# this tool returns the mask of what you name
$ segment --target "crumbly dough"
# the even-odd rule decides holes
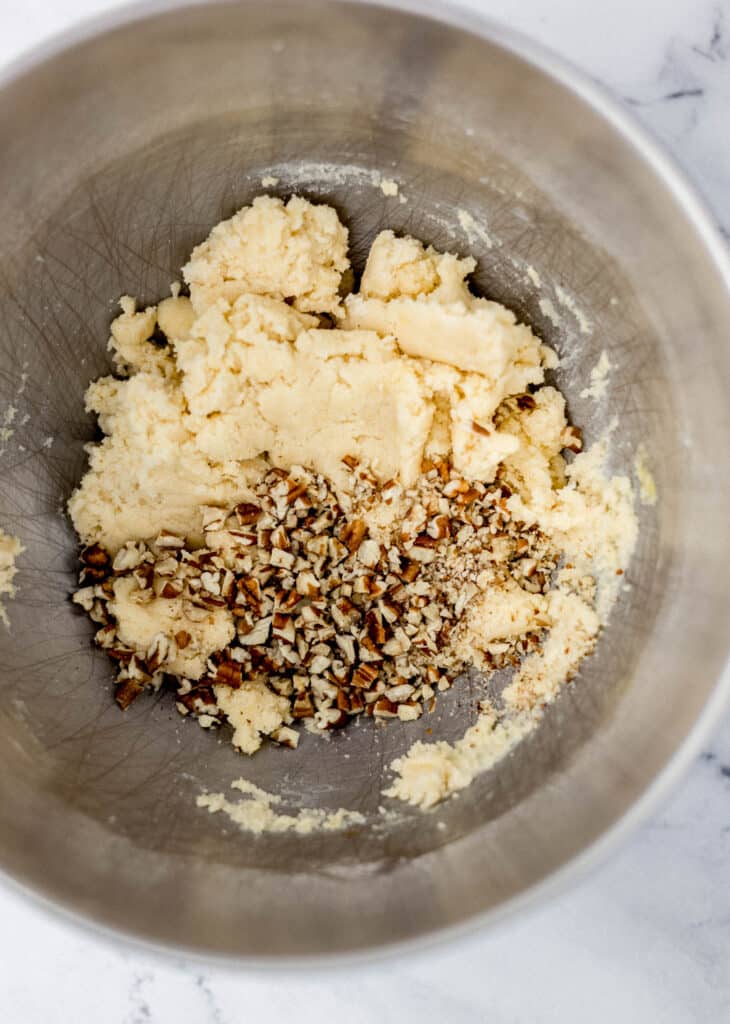
[[[222,793],[204,793],[198,796],[196,804],[212,813],[222,812],[243,830],[256,834],[267,832],[294,832],[301,835],[307,835],[317,831],[336,831],[366,822],[363,814],[343,808],[332,811],[314,808],[302,808],[295,814],[282,813],[275,809],[283,802],[280,796],[266,792],[242,777],[231,782],[231,788],[244,795],[244,799],[232,802]]]
[[[483,650],[488,644],[519,636],[540,625],[547,626],[551,623],[547,614],[548,600],[544,595],[527,593],[513,581],[497,586],[487,586],[474,597],[470,605],[470,620],[469,631],[473,642]]]
[[[15,564],[16,558],[25,550],[19,539],[6,533],[0,529],[0,619],[6,625],[10,624],[2,597],[13,598],[16,591],[13,581],[17,571]]]
[[[589,386],[582,390],[580,394],[582,398],[591,398],[597,401],[604,397],[606,393],[610,377],[609,377],[612,366],[610,359],[607,352],[603,350],[596,365],[591,369]]]
[[[535,727],[535,718],[525,713],[500,722],[492,708],[486,705],[474,726],[468,729],[462,738],[452,744],[442,741],[427,743],[418,740],[404,756],[395,760],[391,765],[396,777],[391,786],[382,791],[384,795],[427,810],[455,792],[467,787],[477,775],[488,769],[512,750],[516,744]]]
[[[245,754],[252,754],[261,746],[262,736],[269,735],[282,725],[291,721],[289,701],[275,694],[265,686],[260,678],[245,680],[241,687],[235,690],[223,685],[214,686],[216,700],[233,729],[232,744]]]
[[[564,552],[567,561],[577,566],[581,572],[597,576],[599,584],[599,611],[604,619],[612,607],[621,584],[620,577],[629,561],[636,542],[638,527],[633,508],[635,495],[627,477],[607,477],[604,469],[608,443],[604,440],[579,455],[565,469],[565,485],[555,490],[549,483],[554,457],[536,447],[523,446],[518,453],[505,460],[508,477],[516,489],[508,503],[514,515],[529,523],[536,523],[557,542]]]
[[[550,632],[541,653],[530,655],[525,659],[508,687],[503,691],[502,698],[508,708],[520,711],[540,708],[554,700],[562,684],[574,675],[583,657],[591,651],[600,627],[600,619],[595,610],[578,594],[566,592],[558,589],[548,595],[545,613],[550,623]]]
[[[492,767],[510,752],[521,739],[537,726],[542,708],[554,700],[563,684],[574,675],[582,658],[592,650],[600,625],[597,613],[579,595],[557,591],[550,593],[540,614],[548,618],[551,629],[542,652],[528,656],[502,695],[508,714],[498,715],[491,704],[485,702],[477,722],[457,742],[415,743],[406,754],[391,764],[396,780],[383,794],[425,809],[433,806],[455,792],[468,786],[476,776]],[[515,627],[506,604],[504,622],[496,634],[506,636]]]
[[[544,371],[557,365],[557,356],[503,305],[472,295],[467,280],[476,263],[383,230],[374,240],[358,291],[344,295],[348,236],[334,209],[295,197],[287,202],[264,196],[215,227],[182,270],[190,297],[177,288],[157,306],[137,311],[134,300],[124,296],[109,339],[117,376],[98,379],[86,392],[87,409],[97,414],[105,439],[89,447],[89,469],[68,505],[82,542],[100,544],[113,554],[129,541],[150,541],[167,529],[194,545],[204,544],[203,508],[245,502],[268,467],[304,466],[331,480],[345,509],[353,503],[342,459],[355,457],[381,484],[393,481],[389,499],[368,509],[369,528],[385,535],[403,511],[401,496],[418,479],[423,461],[443,454],[464,480],[505,484],[505,507],[515,520],[541,530],[566,560],[550,593],[531,593],[487,568],[462,588],[467,612],[461,643],[485,667],[504,644],[533,631],[550,630],[541,651],[527,656],[504,694],[504,710],[489,708],[457,744],[419,743],[396,763],[388,795],[427,808],[487,769],[526,733],[594,645],[636,541],[631,481],[606,475],[607,438],[568,461],[564,450],[580,448],[559,391],[544,384]],[[228,643],[236,627],[227,607],[192,621],[176,599],[143,599],[127,577],[115,584],[113,608],[122,641],[143,653],[159,638],[184,628],[191,640],[163,669],[194,680],[204,673],[208,657]],[[265,736],[289,722],[289,704],[254,677],[238,689],[216,684],[215,699],[233,728],[233,742],[242,752],[253,753]],[[246,828],[307,831],[310,818],[282,816],[273,811],[274,797],[231,805],[221,793],[201,797],[201,806],[224,811]],[[349,817],[331,819],[319,816],[317,827],[340,827]],[[603,387],[607,358],[597,368],[591,384]]]

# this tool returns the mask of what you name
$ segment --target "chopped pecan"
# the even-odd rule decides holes
[[[376,717],[389,718],[398,717],[398,706],[387,698],[383,696],[378,699],[374,704],[373,709],[373,713]]]
[[[399,574],[405,583],[412,583],[420,573],[421,569],[417,562],[410,560],[405,560],[402,568]]]
[[[583,450],[583,437],[582,432],[578,427],[572,426],[567,426],[563,434],[565,448],[577,454]]]
[[[234,513],[240,526],[247,526],[256,523],[261,515],[261,510],[259,506],[253,503],[246,502],[242,502],[234,507]]]
[[[242,674],[241,665],[231,660],[223,660],[217,665],[216,670],[215,683],[225,685],[234,688],[240,687],[242,683]]]
[[[180,630],[174,634],[175,641],[179,649],[182,650],[188,647],[192,639],[191,634],[184,630]]]
[[[307,692],[301,692],[296,695],[292,705],[292,716],[296,719],[308,718],[314,716],[314,708],[310,694]]]
[[[369,689],[377,679],[379,671],[372,663],[358,665],[352,675],[351,681],[351,685],[363,689]]]
[[[79,558],[84,565],[98,569],[106,569],[111,567],[111,559],[109,553],[100,544],[96,543],[82,549]]]
[[[114,695],[117,704],[121,710],[126,710],[145,688],[143,683],[135,679],[127,678],[116,684]]]
[[[366,524],[360,519],[355,519],[345,524],[340,533],[340,538],[349,550],[350,554],[354,554],[358,549],[364,538],[367,531]]]

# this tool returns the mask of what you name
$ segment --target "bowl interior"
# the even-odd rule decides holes
[[[343,951],[413,937],[497,906],[567,861],[621,815],[673,753],[705,703],[725,652],[714,627],[727,604],[713,540],[727,493],[727,470],[707,443],[730,440],[719,382],[729,366],[720,340],[728,322],[727,292],[688,215],[629,139],[565,86],[503,45],[424,19],[360,5],[309,3],[210,5],[168,12],[79,43],[13,80],[0,94],[0,130],[12,142],[0,162],[0,418],[14,408],[0,456],[0,524],[25,543],[9,631],[0,631],[0,867],[95,920],[165,944],[236,955],[300,955]],[[75,579],[76,540],[62,508],[85,468],[84,444],[97,436],[82,401],[87,382],[109,370],[108,327],[119,294],[132,293],[144,304],[164,297],[191,249],[216,223],[265,190],[334,204],[349,228],[356,272],[376,232],[387,227],[478,259],[475,289],[508,305],[562,355],[555,378],[588,442],[613,429],[612,470],[632,474],[637,445],[644,444],[661,499],[656,508],[640,508],[641,536],[624,591],[597,650],[533,736],[467,790],[427,815],[383,801],[389,762],[419,737],[457,738],[473,720],[482,682],[468,677],[439,700],[437,712],[413,724],[360,722],[325,742],[305,734],[296,752],[267,747],[245,760],[220,736],[178,717],[170,694],[141,698],[124,715],[113,705],[108,660],[90,647],[91,625],[67,600]],[[287,806],[349,807],[365,813],[368,824],[343,833],[250,837],[194,806],[200,790],[223,791],[239,775],[283,797]],[[603,350],[613,364],[604,400],[580,397]],[[399,195],[383,195],[380,177],[397,180]]]

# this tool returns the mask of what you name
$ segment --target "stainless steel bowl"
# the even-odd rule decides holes
[[[80,917],[163,948],[262,961],[351,953],[407,943],[491,920],[575,871],[636,821],[692,755],[720,709],[725,688],[717,685],[728,649],[730,304],[727,256],[696,199],[676,171],[626,115],[595,87],[525,40],[451,10],[440,16],[325,0],[150,7],[90,26],[14,67],[0,90],[0,414],[11,404],[18,410],[1,457],[0,524],[25,542],[11,631],[0,631],[0,865],[9,877]],[[61,510],[85,467],[84,446],[96,429],[82,407],[87,381],[109,369],[106,342],[115,299],[127,291],[148,302],[164,295],[189,250],[220,219],[251,199],[268,173],[282,196],[294,191],[335,205],[351,229],[356,262],[383,225],[479,258],[478,288],[514,308],[565,357],[557,377],[590,441],[616,416],[614,467],[631,473],[636,445],[645,443],[661,502],[641,512],[641,539],[622,599],[596,653],[535,734],[467,791],[425,816],[413,811],[387,822],[377,813],[388,762],[425,728],[455,737],[469,722],[478,682],[468,680],[441,701],[437,714],[418,725],[358,726],[323,743],[307,736],[297,752],[268,749],[246,762],[221,739],[178,717],[169,697],[141,699],[124,715],[112,704],[109,664],[90,649],[90,625],[67,601],[74,582],[75,538]],[[193,806],[200,788],[220,790],[240,773],[295,804],[360,808],[371,824],[341,834],[250,838]],[[615,365],[604,405],[579,396],[603,349]],[[403,197],[387,197],[372,183],[373,172],[398,180]],[[557,285],[576,298],[581,316],[560,305]],[[550,298],[562,321],[544,315]]]

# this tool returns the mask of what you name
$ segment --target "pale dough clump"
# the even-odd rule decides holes
[[[492,392],[492,413],[504,397],[525,390],[529,384],[537,384],[543,381],[544,348],[527,326],[518,324],[513,313],[501,304],[476,297],[470,292],[466,278],[477,265],[471,257],[461,259],[450,254],[440,254],[411,238],[399,239],[386,230],[373,243],[359,293],[347,296],[342,324],[349,328],[374,330],[395,337],[401,350],[409,355],[449,365],[463,371],[471,371],[482,375],[482,392]]]
[[[340,309],[339,290],[342,274],[349,266],[347,255],[348,234],[334,210],[324,205],[315,205],[295,196],[286,205],[279,199],[262,196],[227,220],[217,225],[206,240],[194,250],[184,272],[185,279],[190,286],[193,304],[198,312],[222,300],[228,303],[240,294],[266,295],[281,300],[291,298],[295,308],[304,312],[335,313]]]
[[[387,794],[426,807],[465,785],[520,740],[595,643],[637,539],[630,480],[604,474],[607,439],[582,452],[579,432],[568,424],[563,395],[543,382],[546,369],[556,366],[558,357],[503,305],[472,295],[467,280],[476,263],[383,230],[374,240],[358,291],[345,295],[348,235],[334,210],[294,197],[287,202],[264,196],[215,227],[182,270],[190,297],[174,286],[170,297],[142,311],[126,296],[109,341],[117,373],[89,385],[86,408],[97,414],[105,439],[88,447],[90,466],[68,507],[82,542],[101,545],[112,557],[131,541],[153,542],[161,531],[171,531],[194,547],[205,544],[204,511],[246,503],[267,469],[302,466],[330,480],[344,509],[353,507],[351,460],[389,488],[389,498],[368,507],[368,525],[374,536],[387,536],[403,512],[406,492],[443,456],[463,480],[502,486],[504,511],[517,523],[538,530],[564,557],[550,588],[522,586],[500,569],[515,552],[494,541],[492,565],[453,583],[454,599],[466,612],[459,642],[482,668],[521,637],[549,630],[541,650],[525,657],[504,695],[504,710],[485,709],[481,718],[456,745],[420,743],[393,765],[397,777]],[[110,605],[121,641],[143,658],[182,631],[185,639],[159,668],[187,680],[201,679],[212,656],[229,644],[237,628],[228,606],[192,618],[185,601],[143,594],[130,577],[116,580]],[[215,683],[216,704],[233,728],[233,743],[244,753],[254,753],[264,736],[289,731],[290,704],[256,675],[237,688]],[[232,806],[221,793],[201,797],[201,805],[224,811],[246,828],[307,831],[314,818],[275,813],[276,798],[243,789],[253,799]],[[339,827],[353,817],[328,818],[316,812],[317,827]]]
[[[193,621],[184,615],[181,598],[171,599],[156,597],[145,603],[139,602],[140,590],[133,578],[125,577],[113,581],[114,597],[108,606],[118,625],[117,632],[121,641],[131,647],[147,651],[157,635],[170,637],[184,627],[190,638],[186,647],[177,650],[173,658],[165,660],[165,670],[171,674],[197,680],[203,674],[208,656],[225,646],[235,635],[233,617],[227,608],[207,609],[199,620]]]
[[[247,754],[254,753],[261,745],[263,735],[269,735],[282,725],[291,721],[289,701],[268,689],[261,679],[253,678],[245,681],[241,687],[235,689],[222,685],[216,685],[214,689],[217,702],[233,729],[232,743],[240,751]]]
[[[177,345],[178,364],[183,374],[182,388],[191,416],[196,419],[197,448],[215,463],[231,457],[246,461],[265,451],[276,466],[310,465],[338,483],[345,474],[341,459],[348,454],[367,462],[382,480],[401,474],[410,482],[417,475],[432,416],[423,383],[411,365],[402,359],[393,341],[370,331],[325,330],[312,326],[313,318],[300,315],[283,303],[259,297],[241,296],[227,310],[208,310],[196,323],[196,335]]]
[[[0,529],[0,618],[7,626],[9,620],[2,599],[4,597],[12,598],[16,591],[13,581],[17,571],[15,564],[16,558],[23,552],[24,548],[18,538],[9,535]]]
[[[199,507],[215,501],[232,505],[247,498],[250,482],[258,477],[257,466],[226,459],[215,463],[198,447],[197,434],[200,424],[189,415],[179,382],[156,371],[140,370],[127,380],[105,377],[91,384],[86,395],[87,410],[98,413],[100,426],[106,435],[102,443],[88,446],[90,468],[70,500],[68,508],[78,533],[85,542],[102,542],[112,553],[128,540],[156,536],[163,527],[202,543]]]

